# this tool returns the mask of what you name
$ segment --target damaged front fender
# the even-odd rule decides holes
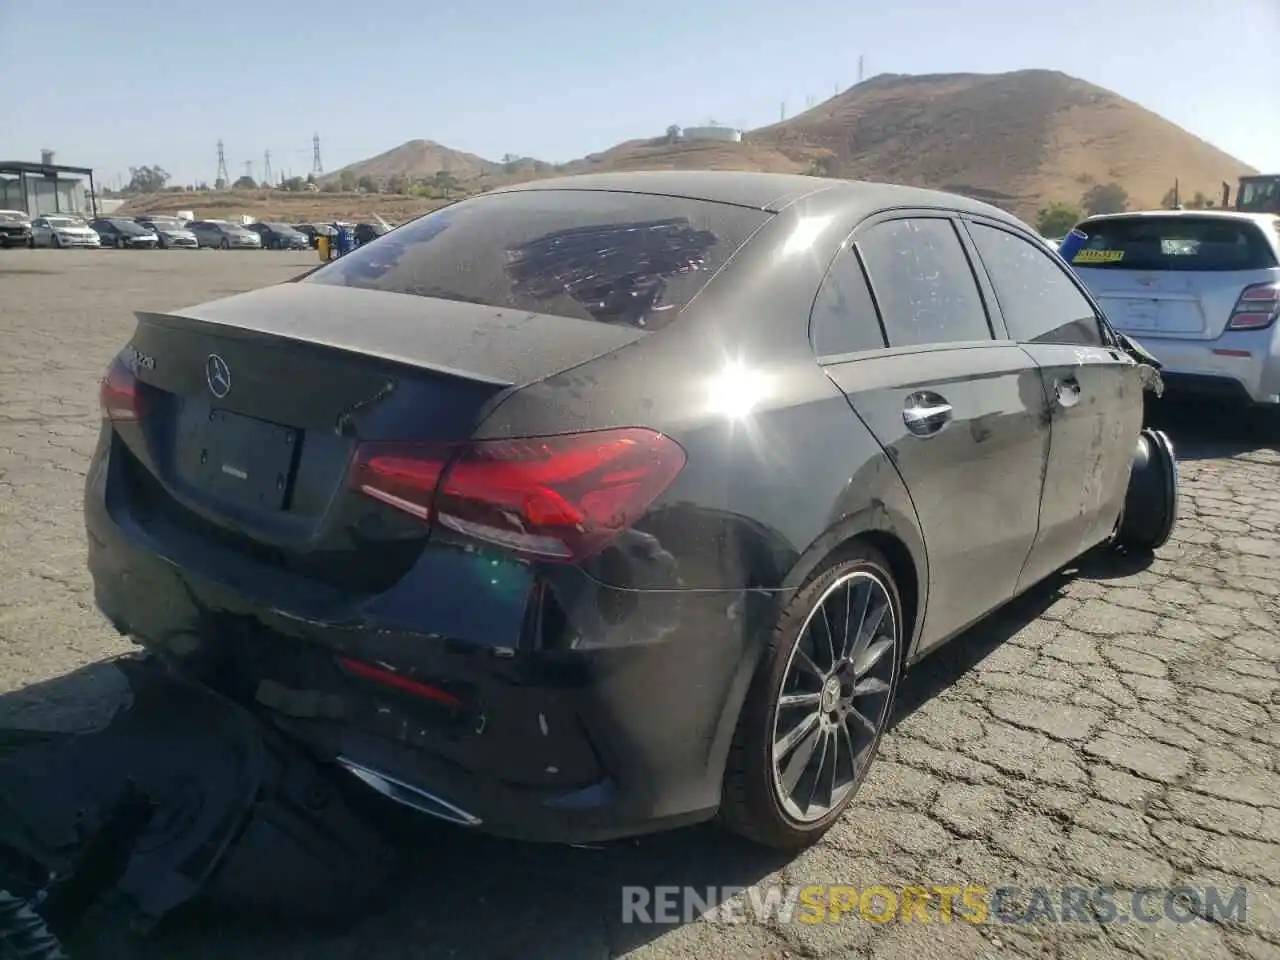
[[[1139,343],[1126,335],[1113,330],[1114,335],[1121,350],[1138,364],[1141,380],[1144,390],[1155,394],[1156,397],[1163,397],[1164,383],[1160,371],[1164,365]]]

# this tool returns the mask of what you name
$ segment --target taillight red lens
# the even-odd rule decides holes
[[[1263,329],[1275,322],[1280,311],[1280,283],[1264,283],[1250,286],[1243,291],[1233,310],[1232,316],[1228,324],[1228,329],[1237,330]]]
[[[673,439],[647,429],[629,428],[548,437],[472,442],[449,457],[438,449],[376,443],[359,448],[351,480],[362,492],[420,518],[524,555],[567,562],[577,561],[596,552],[639,519],[658,496],[670,486],[685,464],[685,452]]]
[[[142,420],[146,413],[142,388],[132,369],[117,357],[108,367],[100,383],[100,406],[103,417],[114,422],[124,422]]]

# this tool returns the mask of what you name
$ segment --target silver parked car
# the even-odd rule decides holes
[[[83,218],[72,215],[52,215],[38,217],[31,222],[31,247],[51,247],[56,248],[79,247],[100,248],[101,244],[100,235]]]
[[[187,224],[188,228],[196,237],[198,246],[202,248],[209,247],[224,249],[262,249],[262,240],[257,234],[238,224],[217,220],[197,220]]]
[[[1171,395],[1180,391],[1217,395],[1280,409],[1280,336],[1276,319],[1280,312],[1280,216],[1221,210],[1159,211],[1094,216],[1075,228],[1086,236],[1082,246],[1072,257],[1072,265],[1094,295],[1115,328],[1136,340],[1164,364],[1162,371]]]
[[[199,245],[196,235],[188,228],[186,221],[175,217],[153,216],[135,217],[138,224],[152,231],[157,235],[159,246],[165,249],[197,249]]]

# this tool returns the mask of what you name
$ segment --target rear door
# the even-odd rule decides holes
[[[1040,510],[1039,534],[1019,587],[1024,590],[1109,536],[1123,504],[1137,435],[1143,418],[1143,390],[1136,363],[1116,347],[1089,300],[1067,270],[1033,240],[996,223],[969,218],[966,225],[980,259],[990,279],[1007,333],[1037,362],[1042,375],[1051,427],[1051,442]]]
[[[1010,598],[1036,536],[1042,474],[1048,453],[1049,432],[1041,414],[1045,402],[1040,377],[1033,361],[1014,344],[994,340],[982,293],[953,220],[935,211],[868,222],[854,233],[852,249],[841,250],[814,305],[815,343],[828,373],[894,461],[914,502],[927,549],[930,586],[919,651],[933,647]]]
[[[1241,292],[1247,285],[1277,279],[1277,257],[1271,242],[1256,222],[1244,217],[1174,213],[1167,215],[1140,214],[1105,217],[1083,222],[1078,228],[1089,237],[1073,258],[1073,267],[1094,295],[1113,327],[1138,339],[1205,341],[1221,337]]]

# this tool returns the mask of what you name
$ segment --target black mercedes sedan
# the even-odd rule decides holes
[[[1078,278],[1024,224],[996,208],[958,196],[898,186],[757,173],[647,172],[552,179],[495,190],[424,216],[294,281],[168,313],[145,312],[101,383],[102,431],[87,479],[85,513],[97,605],[119,632],[261,714],[347,775],[401,804],[457,824],[506,836],[563,843],[621,837],[714,818],[766,845],[793,850],[816,841],[851,803],[878,748],[904,671],[964,629],[1095,546],[1151,552],[1169,538],[1177,514],[1177,464],[1164,434],[1142,430],[1145,387],[1158,385],[1157,362],[1111,328]]]
[[[311,243],[308,237],[290,225],[276,222],[258,222],[247,225],[247,229],[257,234],[261,239],[263,249],[272,250],[305,250],[311,248]]]
[[[128,218],[118,217],[94,219],[89,225],[99,234],[102,246],[121,248],[135,248],[156,249],[160,242],[159,237],[153,229]]]

